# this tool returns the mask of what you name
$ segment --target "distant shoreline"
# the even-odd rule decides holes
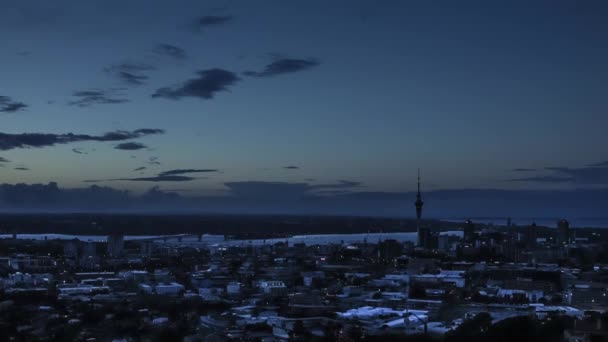
[[[338,216],[241,215],[144,215],[76,214],[0,215],[0,234],[8,235],[17,234],[55,234],[97,236],[105,236],[113,234],[123,234],[127,236],[151,236],[185,234],[195,234],[223,235],[233,239],[273,239],[301,235],[392,233],[410,233],[416,231],[416,220],[412,218],[397,218]],[[460,230],[466,220],[462,218],[449,218],[441,220],[423,219],[422,225],[430,228],[443,231]],[[577,230],[595,230],[603,232],[608,230],[608,219],[570,219],[570,226]],[[472,218],[478,229],[493,226],[502,229],[509,229],[506,218]],[[536,219],[537,226],[549,231],[556,228],[556,219]],[[529,226],[534,220],[513,217],[514,229]]]

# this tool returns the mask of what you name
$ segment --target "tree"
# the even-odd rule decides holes
[[[309,330],[305,328],[302,322],[302,321],[299,320],[294,322],[292,329],[289,334],[289,340],[292,341],[308,341],[312,335]]]
[[[445,342],[469,341],[473,339],[484,337],[487,332],[492,324],[492,319],[489,313],[485,312],[477,314],[474,318],[466,320],[455,330],[446,334]]]

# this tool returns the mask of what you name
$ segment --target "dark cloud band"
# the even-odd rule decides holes
[[[127,142],[125,143],[121,143],[115,146],[114,148],[120,150],[138,150],[147,148],[147,146],[141,143],[135,142]]]
[[[206,173],[217,172],[220,170],[216,169],[174,169],[176,170],[171,170],[165,171],[160,173],[159,176],[180,175],[194,173]]]
[[[117,141],[121,141],[133,139],[149,135],[163,134],[165,130],[159,129],[140,129],[132,131],[116,131],[110,132],[100,135],[94,135],[67,133],[63,134],[41,133],[24,133],[18,134],[0,133],[0,150],[7,150],[23,148],[38,148],[51,146],[59,144],[66,144],[75,142],[90,141],[106,142]]]

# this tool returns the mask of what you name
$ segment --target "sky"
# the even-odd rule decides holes
[[[421,168],[424,192],[465,191],[483,201],[477,189],[518,192],[533,191],[555,192],[604,191],[608,186],[608,163],[606,86],[608,77],[608,5],[603,1],[303,1],[100,1],[60,0],[50,2],[26,0],[0,3],[0,184],[8,185],[57,183],[60,190],[110,188],[140,197],[158,190],[192,198],[262,198],[325,197],[376,193],[405,195],[416,189],[416,170]]]

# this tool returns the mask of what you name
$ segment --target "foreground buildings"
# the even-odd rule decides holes
[[[446,341],[483,314],[493,326],[523,318],[539,323],[560,318],[565,323],[558,332],[561,340],[588,340],[593,337],[607,338],[606,311],[608,307],[608,266],[603,249],[607,241],[595,232],[566,237],[563,220],[557,232],[532,225],[523,227],[477,227],[467,220],[460,231],[428,231],[431,238],[421,246],[410,241],[398,240],[388,233],[376,241],[367,238],[354,242],[332,241],[308,243],[291,243],[287,241],[225,240],[223,236],[169,236],[127,240],[122,236],[113,235],[105,242],[70,240],[0,240],[3,253],[0,257],[0,328],[4,335],[14,339],[37,340],[159,340],[265,340],[361,340],[384,336],[421,336]]]

